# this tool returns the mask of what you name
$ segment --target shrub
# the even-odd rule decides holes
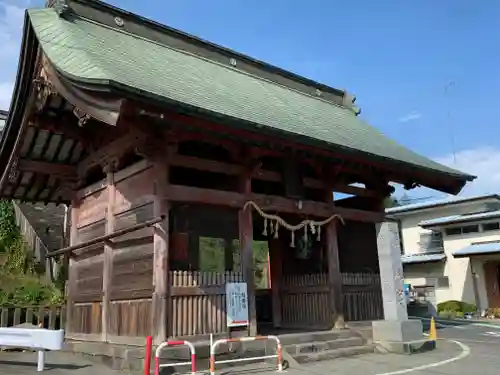
[[[446,302],[439,303],[437,306],[438,313],[439,312],[445,312],[443,311],[450,312],[454,312],[461,311],[460,302],[458,301],[444,301]]]
[[[36,277],[23,275],[5,275],[0,278],[0,306],[30,306],[48,304],[61,304],[63,301],[62,293],[52,285],[48,285]]]
[[[444,311],[453,312],[458,313],[456,312],[462,313],[462,317],[464,312],[465,313],[473,313],[477,311],[476,305],[474,304],[467,303],[462,301],[450,300],[451,301],[446,301],[438,304],[437,307],[438,313]]]
[[[457,316],[457,312],[455,311],[450,311],[444,310],[437,313],[440,318],[447,319],[452,319],[456,317]]]
[[[489,308],[488,310],[487,308],[486,314],[487,316],[491,316],[495,318],[500,318],[500,308]]]

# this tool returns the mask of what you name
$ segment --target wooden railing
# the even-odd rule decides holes
[[[23,324],[30,324],[48,329],[56,330],[59,329],[64,329],[65,317],[65,306],[38,306],[16,307],[4,307],[0,306],[0,327],[14,327]]]
[[[383,306],[380,282],[380,277],[378,274],[366,273],[342,273],[342,287],[344,298],[344,313],[347,321],[366,321],[383,319]]]
[[[190,271],[171,271],[170,276],[172,300],[170,312],[171,320],[170,333],[172,337],[181,337],[193,335],[206,335],[211,333],[216,334],[227,332],[226,321],[226,303],[225,284],[229,282],[240,282],[245,281],[241,272],[226,272],[222,273],[214,272]]]

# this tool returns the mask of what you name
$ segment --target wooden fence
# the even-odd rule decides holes
[[[285,275],[282,280],[281,299],[283,325],[289,327],[314,327],[318,328],[330,326],[331,320],[329,302],[329,293],[328,276],[325,272],[320,274],[292,275]],[[383,319],[383,306],[379,275],[370,273],[341,273],[342,284],[344,313],[346,321],[366,321]]]
[[[293,275],[284,275],[282,281],[280,292],[281,296],[282,321],[283,327],[298,327],[327,328],[330,324],[331,316],[330,312],[329,297],[328,275],[321,273],[319,274]]]
[[[240,282],[245,281],[241,272],[226,272],[222,273],[214,272],[188,271],[171,271],[170,275],[172,302],[170,308],[171,324],[170,328],[172,337],[181,337],[193,335],[198,335],[219,334],[227,331],[226,322],[226,303],[225,284],[229,282]]]
[[[223,334],[227,332],[226,321],[226,306],[225,283],[230,282],[244,282],[243,274],[239,272],[228,272],[170,271],[170,277],[172,297],[170,307],[169,337],[182,337],[194,335]],[[283,277],[281,291],[282,317],[284,326],[321,327],[331,324],[329,310],[329,288],[327,274],[310,274],[308,275],[288,275]],[[342,278],[345,316],[347,321],[358,321],[383,319],[383,308],[379,274],[342,273]],[[38,326],[41,322],[44,328],[55,329],[65,328],[66,306],[50,306],[0,307],[0,327],[17,326],[24,323],[29,323]],[[139,316],[151,314],[139,313],[130,315],[127,320],[144,319]],[[144,334],[151,329],[144,328]]]
[[[38,306],[16,307],[0,307],[0,327],[14,327],[23,324],[31,324],[37,326],[42,326],[43,328],[55,330],[64,329],[65,317],[65,306]]]
[[[342,273],[342,288],[344,299],[344,312],[346,321],[366,321],[383,319],[383,306],[380,279],[379,274],[365,273]]]

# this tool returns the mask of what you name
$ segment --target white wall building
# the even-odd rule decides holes
[[[387,209],[388,216],[398,220],[400,224],[405,282],[412,285],[422,298],[434,304],[449,300],[457,300],[477,304],[479,311],[492,307],[500,307],[500,195],[489,195],[468,198],[460,198],[456,197],[444,200],[408,205]]]

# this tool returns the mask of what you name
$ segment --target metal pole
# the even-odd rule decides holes
[[[45,351],[43,350],[39,350],[38,353],[37,368],[37,372],[41,372],[44,371],[45,365]]]
[[[165,216],[161,215],[160,217],[141,223],[135,225],[131,227],[118,230],[115,232],[102,236],[93,239],[82,243],[71,246],[58,250],[48,253],[46,257],[48,258],[67,253],[94,245],[135,231],[151,226],[164,220]]]

